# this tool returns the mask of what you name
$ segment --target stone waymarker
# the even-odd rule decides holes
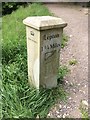
[[[27,48],[28,66],[28,74],[29,82],[33,84],[36,88],[39,88],[41,86],[48,88],[56,87],[57,85],[57,76],[59,64],[59,58],[61,45],[60,45],[62,37],[63,29],[67,24],[60,18],[49,16],[38,16],[34,17],[27,17],[27,18],[23,20],[23,22],[26,26],[27,42]]]

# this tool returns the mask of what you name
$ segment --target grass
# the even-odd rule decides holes
[[[75,59],[73,59],[69,61],[69,65],[76,65],[77,64],[77,60]]]
[[[22,22],[23,20],[24,19],[29,16],[35,16],[52,15],[46,7],[42,5],[34,3],[34,4],[31,5],[25,8],[21,7],[17,10],[12,13],[11,15],[7,15],[2,18],[2,31],[3,35],[2,48],[2,72],[3,76],[2,79],[3,79],[2,83],[3,85],[1,90],[2,98],[2,110],[3,118],[21,118],[25,117],[30,118],[34,118],[38,115],[41,118],[46,117],[51,107],[57,100],[57,99],[64,100],[66,99],[67,94],[64,90],[62,86],[62,85],[56,88],[50,89],[42,89],[41,87],[39,94],[38,93],[36,89],[31,87],[28,83],[27,70],[27,57],[26,38],[26,34],[25,27]],[[60,71],[61,73],[61,78],[63,78],[64,77],[66,73],[65,74],[66,69],[64,69],[64,74],[62,68],[59,72],[59,78],[60,76]]]
[[[70,71],[67,66],[63,65],[65,66],[61,66],[59,67],[58,76],[58,84],[62,84],[64,81],[63,80],[64,78]]]
[[[90,120],[90,118],[88,114],[88,111],[87,106],[85,106],[81,101],[80,105],[79,109],[80,109],[82,115],[82,119],[83,118],[86,120]]]
[[[3,69],[3,93],[2,97],[3,101],[3,107],[2,111],[3,113],[3,117],[8,118],[6,117],[12,118],[12,117],[16,118],[21,117],[36,117],[38,114],[41,117],[46,117],[48,112],[50,108],[57,100],[57,99],[64,100],[66,99],[66,95],[67,95],[65,91],[64,91],[62,86],[49,90],[43,89],[41,89],[39,94],[38,94],[36,89],[33,88],[28,85],[27,79],[25,79],[26,76],[24,73],[23,71],[21,74],[21,71],[18,66],[14,63],[7,66]]]
[[[61,48],[64,48],[67,44],[68,40],[68,36],[64,34],[63,34],[62,38],[63,38],[61,42]]]

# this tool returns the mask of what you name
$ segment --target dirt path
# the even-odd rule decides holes
[[[58,103],[53,107],[48,115],[48,117],[54,118],[58,117],[58,118],[62,117],[65,118],[66,116],[71,118],[81,118],[81,113],[79,109],[81,100],[85,100],[85,102],[88,102],[88,21],[87,8],[79,7],[81,6],[77,6],[71,5],[73,6],[68,5],[52,4],[47,4],[46,6],[48,7],[51,12],[60,17],[68,23],[68,25],[64,30],[64,31],[70,38],[68,42],[68,44],[65,48],[61,50],[60,60],[61,64],[63,64],[68,65],[68,66],[71,71],[69,75],[65,78],[65,82],[66,84],[65,89],[70,93],[67,103],[60,102]],[[79,62],[74,66],[70,66],[69,64],[69,60],[71,60],[74,58]]]

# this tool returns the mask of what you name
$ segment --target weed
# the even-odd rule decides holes
[[[61,44],[61,48],[64,48],[67,44],[68,40],[68,36],[64,34],[63,33]]]
[[[83,118],[87,120],[89,120],[90,118],[89,118],[87,106],[85,106],[81,101],[80,105],[79,109],[80,109],[82,115],[82,119]]]
[[[77,60],[75,59],[73,59],[69,61],[69,65],[76,65],[77,64]]]
[[[58,74],[58,84],[62,84],[64,82],[63,79],[70,71],[67,66],[63,65],[65,66],[60,66]]]

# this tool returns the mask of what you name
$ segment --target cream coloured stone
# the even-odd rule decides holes
[[[40,86],[42,86],[48,88],[56,87],[57,85],[57,76],[59,64],[59,59],[61,44],[62,35],[63,29],[67,24],[60,18],[48,16],[41,16],[37,17],[29,17],[22,21],[26,25],[27,43],[27,50],[28,68],[28,76],[30,84],[33,84],[38,90]]]
[[[57,28],[64,27],[68,24],[64,22],[61,18],[49,16],[36,16],[38,17],[34,16],[36,17],[28,17],[24,20],[23,21],[24,25],[25,23],[26,25],[38,30],[43,30],[53,28]]]

